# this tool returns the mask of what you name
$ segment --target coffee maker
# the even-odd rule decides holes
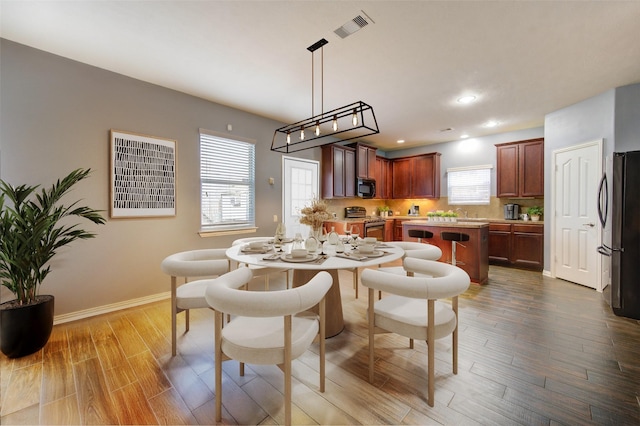
[[[521,207],[517,204],[505,204],[504,207],[504,219],[507,220],[517,220],[519,217],[519,207]]]

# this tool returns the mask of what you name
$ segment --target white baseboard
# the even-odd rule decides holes
[[[60,315],[54,317],[54,325],[60,324],[87,318],[124,309],[142,305],[163,300],[170,298],[170,291],[143,297],[142,298],[134,299],[84,310]]]
[[[542,273],[542,275],[548,277],[552,277],[551,272],[548,270],[543,270]]]

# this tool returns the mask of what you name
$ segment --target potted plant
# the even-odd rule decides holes
[[[539,221],[541,216],[543,213],[543,208],[538,206],[533,206],[528,208],[528,213],[531,218],[532,221]]]
[[[12,292],[16,299],[0,304],[0,348],[5,355],[14,358],[34,353],[44,346],[49,339],[53,324],[54,300],[53,295],[40,295],[39,290],[42,283],[51,270],[50,261],[60,248],[78,239],[93,238],[95,234],[78,228],[78,224],[69,224],[69,218],[74,217],[84,218],[96,224],[102,224],[106,221],[97,210],[77,205],[79,201],[67,204],[62,203],[62,199],[76,183],[88,177],[90,169],[77,169],[48,188],[38,191],[39,185],[32,186],[24,185],[14,186],[0,179],[0,282]]]
[[[378,209],[380,217],[388,217],[388,212],[390,209],[389,207],[385,205],[386,206],[379,206]]]

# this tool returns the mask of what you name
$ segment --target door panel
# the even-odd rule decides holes
[[[292,237],[296,232],[300,232],[304,236],[308,235],[310,227],[299,223],[300,214],[300,210],[311,203],[312,199],[319,196],[319,161],[305,160],[289,157],[283,157],[283,166],[282,179],[283,205],[282,222],[285,223],[287,236]]]
[[[600,226],[597,216],[597,190],[601,169],[601,147],[597,144],[590,144],[555,153],[555,198],[554,233],[555,237],[554,264],[556,277],[594,288],[600,288],[599,269],[599,260],[596,248],[599,244]]]

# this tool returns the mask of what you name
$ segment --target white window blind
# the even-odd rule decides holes
[[[222,137],[200,130],[200,166],[201,188],[201,226],[203,230],[217,231],[250,228],[255,227],[255,147],[254,143]]]
[[[448,192],[448,203],[451,205],[488,205],[490,202],[490,193],[491,173],[492,165],[482,165],[480,166],[475,166],[459,168],[451,168],[447,169]]]

